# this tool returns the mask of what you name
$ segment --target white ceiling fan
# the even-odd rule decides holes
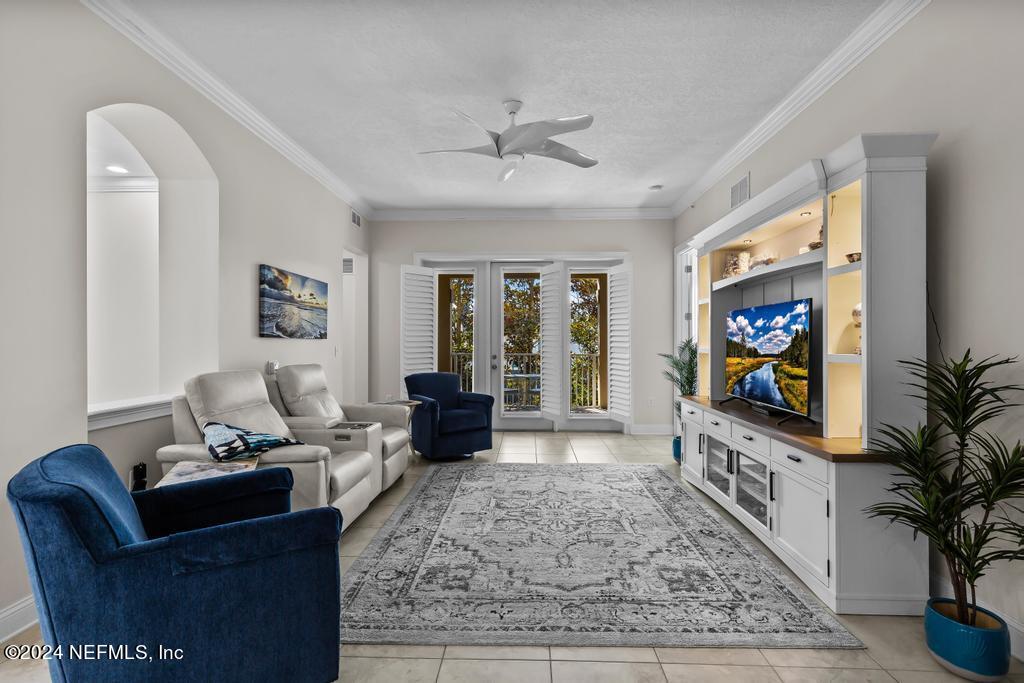
[[[419,154],[450,153],[457,152],[483,155],[510,161],[498,174],[498,182],[504,182],[511,177],[527,154],[555,159],[585,168],[593,167],[598,161],[572,148],[550,139],[553,136],[586,129],[593,123],[593,115],[579,115],[520,124],[516,124],[515,118],[523,103],[517,100],[508,100],[503,103],[511,123],[504,132],[500,133],[486,129],[467,114],[454,110],[459,117],[475,126],[489,137],[490,143],[482,146],[460,149],[430,150]]]

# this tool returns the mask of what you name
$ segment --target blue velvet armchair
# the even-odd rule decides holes
[[[454,373],[418,373],[406,376],[405,381],[409,398],[423,403],[412,415],[412,438],[414,446],[424,457],[431,459],[447,459],[472,456],[474,452],[492,448],[492,411],[494,400],[490,395],[460,391],[460,377]]]
[[[330,506],[290,513],[291,471],[273,468],[129,493],[102,452],[89,444],[59,449],[28,464],[9,483],[7,493],[20,533],[46,645],[63,647],[63,657],[48,661],[53,681],[333,681],[338,675],[340,594],[337,544],[341,526],[340,513]],[[99,657],[71,656],[71,648],[101,644],[125,649]],[[160,647],[180,652],[180,657],[160,658]]]

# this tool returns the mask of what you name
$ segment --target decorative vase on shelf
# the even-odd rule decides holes
[[[862,303],[858,303],[853,309],[851,314],[855,328],[860,328],[862,325]]]

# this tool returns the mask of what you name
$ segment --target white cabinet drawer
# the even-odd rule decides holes
[[[737,423],[733,423],[732,428],[732,437],[735,442],[744,448],[766,456],[770,455],[770,438],[760,433],[749,429]]]
[[[681,403],[681,414],[682,418],[699,424],[703,423],[704,414],[703,410],[696,408],[685,403]]]
[[[731,429],[732,426],[730,421],[717,415],[710,413],[704,413],[704,423],[705,431],[730,439],[732,438]]]
[[[818,481],[825,483],[829,482],[829,463],[825,460],[816,456],[808,454],[776,439],[771,439],[771,457],[772,461]]]

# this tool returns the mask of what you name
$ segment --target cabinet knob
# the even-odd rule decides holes
[[[715,426],[717,426],[720,424],[719,421],[714,420],[710,420],[710,423]]]
[[[792,454],[787,454],[787,458],[795,462],[802,462],[802,458],[799,457]]]
[[[753,437],[749,435],[742,435],[742,438],[748,441],[753,441]]]

